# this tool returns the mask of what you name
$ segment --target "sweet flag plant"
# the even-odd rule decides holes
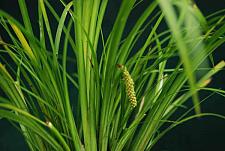
[[[204,116],[212,116],[225,119],[224,116],[213,113],[205,113],[201,111],[201,102],[206,99],[199,97],[202,91],[206,91],[210,94],[216,94],[225,96],[225,90],[208,87],[213,75],[224,68],[225,64],[223,60],[215,62],[213,58],[213,52],[220,46],[225,43],[225,10],[219,10],[206,17],[192,0],[122,0],[114,11],[116,15],[110,30],[106,32],[104,25],[110,0],[74,0],[69,2],[64,0],[36,0],[35,10],[38,19],[33,22],[27,4],[25,0],[18,0],[20,11],[21,21],[17,20],[5,11],[0,10],[0,24],[1,28],[0,49],[0,88],[1,92],[0,101],[0,117],[8,120],[21,132],[30,151],[141,151],[150,150],[164,134],[176,126],[188,120]],[[170,119],[178,108],[185,112],[174,120]],[[184,109],[184,104],[188,101],[192,102],[192,107]],[[138,17],[131,18],[138,9]],[[56,1],[60,6],[52,7]],[[187,114],[194,109],[194,115]]]

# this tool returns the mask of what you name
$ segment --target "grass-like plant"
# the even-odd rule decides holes
[[[69,151],[73,150],[80,151],[119,151],[123,150],[132,151],[139,151],[150,150],[159,139],[169,130],[185,121],[196,117],[209,115],[224,118],[223,116],[211,113],[202,113],[200,107],[201,101],[198,96],[198,92],[202,90],[224,95],[225,91],[207,87],[211,77],[225,66],[224,60],[214,65],[212,52],[225,42],[224,10],[218,11],[205,18],[192,0],[153,0],[149,2],[132,0],[122,0],[111,30],[107,35],[102,26],[109,0],[74,0],[68,3],[59,0],[64,8],[63,12],[59,12],[46,0],[38,0],[38,30],[31,23],[25,0],[18,0],[23,22],[19,22],[4,11],[0,10],[0,22],[6,34],[2,35],[0,42],[1,47],[0,54],[0,87],[3,93],[0,99],[0,117],[8,119],[21,131],[31,151]],[[173,121],[170,120],[171,115],[186,102],[190,97],[193,101],[193,106],[177,119]],[[145,8],[133,25],[130,29],[129,23],[131,12],[144,2],[147,4]],[[196,115],[187,117],[185,116],[194,108]],[[165,21],[169,27],[162,31],[160,27]],[[166,123],[170,123],[166,129],[159,129]],[[55,31],[52,25],[52,21],[58,25]],[[54,20],[48,18],[54,15]],[[175,62],[171,65],[170,61]]]

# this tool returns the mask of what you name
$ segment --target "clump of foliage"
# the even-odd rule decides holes
[[[198,92],[202,90],[224,95],[225,91],[207,87],[211,77],[225,66],[224,60],[211,67],[209,59],[213,62],[212,52],[225,42],[224,10],[216,12],[205,18],[192,0],[152,0],[145,8],[131,29],[127,31],[128,18],[133,10],[137,8],[143,2],[134,0],[122,0],[113,27],[108,35],[102,31],[102,25],[109,0],[76,0],[66,3],[60,0],[64,10],[60,13],[46,0],[38,0],[38,29],[34,29],[31,23],[25,0],[18,0],[23,22],[21,23],[5,12],[0,9],[0,22],[10,41],[2,36],[0,43],[1,47],[0,54],[0,87],[4,94],[0,98],[0,117],[8,119],[16,125],[21,131],[30,150],[67,151],[73,150],[80,151],[104,151],[108,150],[117,151],[125,150],[134,151],[150,150],[159,139],[169,130],[185,121],[196,117],[209,115],[224,118],[223,116],[211,113],[201,113],[200,102]],[[186,102],[190,97],[193,101],[193,108],[187,110],[184,115],[173,121],[168,121],[172,114]],[[159,30],[160,25],[165,21],[169,27],[163,31]],[[50,23],[54,21],[58,24],[57,29],[54,31]],[[192,116],[184,116],[194,108],[196,114]],[[169,65],[170,60],[177,60],[172,69]],[[158,131],[167,122],[171,122],[166,129]],[[53,15],[55,20],[49,20],[49,15]],[[38,31],[38,35],[34,34],[34,30]],[[142,38],[142,45],[138,45]],[[200,75],[197,80],[196,75]]]

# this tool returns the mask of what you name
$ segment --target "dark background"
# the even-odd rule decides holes
[[[214,117],[205,117],[203,118],[195,119],[187,122],[175,128],[169,132],[157,143],[153,149],[153,151],[225,151],[225,121]],[[20,133],[5,119],[0,119],[0,151],[27,151],[26,145]],[[222,96],[214,95],[201,105],[203,112],[211,112],[220,114],[225,115],[225,100]],[[198,0],[197,3],[200,8],[205,15],[207,15],[217,10],[221,9],[225,9],[225,0]],[[17,0],[0,0],[0,9],[4,10],[22,22],[19,9]],[[109,31],[116,13],[115,13],[120,3],[120,0],[110,0],[109,10],[106,14],[105,23],[105,31]],[[221,71],[213,77],[213,80],[210,86],[225,89],[225,71]],[[32,20],[33,24],[37,25],[37,21],[35,20],[37,13],[35,9],[37,4],[37,0],[27,0],[28,7]],[[215,63],[217,63],[221,60],[225,59],[225,44],[217,49],[214,53]],[[56,6],[61,6],[61,4],[57,3],[56,0],[53,2],[57,9],[61,10],[63,8],[59,8]],[[201,92],[201,97],[203,98],[208,95]],[[175,116],[181,114],[178,110]],[[140,12],[142,11],[142,8],[139,8]]]

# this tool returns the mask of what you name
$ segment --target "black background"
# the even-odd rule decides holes
[[[205,117],[203,118],[195,119],[187,122],[175,128],[169,132],[154,146],[153,151],[225,151],[225,121],[218,118],[212,117]],[[5,119],[0,119],[0,151],[27,151],[26,145],[20,133]],[[220,96],[217,95],[213,96],[201,105],[203,112],[211,112],[220,114],[225,115],[225,99]],[[225,0],[198,0],[197,3],[200,8],[205,15],[207,15],[217,10],[221,9],[225,9]],[[19,9],[17,0],[0,0],[0,9],[4,10],[22,22]],[[109,0],[110,2],[108,11],[107,11],[104,25],[105,25],[104,29],[109,31],[116,13],[115,13],[121,1],[119,0]],[[210,86],[225,89],[225,71],[222,71],[213,77],[213,80]],[[36,17],[37,13],[35,9],[37,4],[37,0],[27,0],[28,8],[34,25],[37,25]],[[223,45],[214,52],[215,62],[225,59],[225,45]],[[60,9],[61,11],[62,7],[56,7],[62,5],[55,0],[54,3],[55,8]],[[204,98],[207,94],[201,92],[201,97]],[[178,110],[175,116],[181,114]],[[143,8],[139,8],[139,12],[141,12]]]

